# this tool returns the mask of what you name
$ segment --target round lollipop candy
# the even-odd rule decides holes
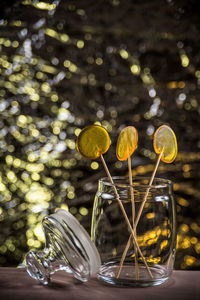
[[[154,135],[153,144],[155,152],[159,155],[153,172],[147,189],[142,202],[135,222],[135,226],[137,226],[139,220],[145,203],[148,196],[149,191],[154,179],[157,170],[159,165],[160,160],[161,160],[166,163],[170,163],[174,161],[177,155],[177,142],[175,134],[172,129],[168,126],[166,125],[161,125],[156,131]]]
[[[166,125],[161,125],[156,131],[154,135],[154,138],[153,143],[154,149],[157,154],[161,154],[162,150],[163,152],[161,156],[161,160],[166,163],[170,163],[174,161],[177,155],[177,142],[176,137],[173,131],[170,127]]]
[[[129,127],[126,127],[121,131],[117,141],[116,153],[118,160],[123,161],[127,160],[131,156],[135,150],[137,146],[138,140],[138,133],[135,127],[131,126],[127,126]]]
[[[132,185],[132,175],[131,160],[131,156],[135,150],[137,146],[138,140],[138,133],[135,127],[131,126],[126,126],[120,133],[117,142],[116,151],[116,155],[118,159],[118,160],[123,161],[128,160],[129,178],[132,206],[132,215],[133,223],[134,225],[135,212],[134,195]]]
[[[118,159],[118,160],[123,161],[128,160],[129,178],[130,189],[131,193],[132,208],[133,220],[133,224],[134,222],[135,214],[134,201],[134,197],[132,185],[132,177],[131,160],[131,156],[135,150],[137,146],[138,140],[138,133],[135,127],[131,126],[127,126],[129,127],[126,127],[121,131],[117,141],[116,151],[116,155]]]
[[[77,138],[76,142],[76,146],[79,153],[84,157],[90,159],[96,159],[100,157],[108,177],[113,185],[113,181],[105,161],[103,157],[103,154],[107,152],[111,144],[109,135],[106,129],[103,127],[99,125],[94,124],[84,127],[81,131]]]
[[[103,154],[107,152],[111,144],[109,135],[107,131],[104,127],[97,125],[93,124],[95,125],[90,125],[82,129],[76,141],[76,146],[79,153],[86,158],[91,159],[96,159],[100,157]]]

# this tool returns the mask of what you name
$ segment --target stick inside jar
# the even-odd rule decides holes
[[[129,185],[130,187],[131,204],[132,210],[132,226],[134,229],[135,225],[135,207],[134,194],[132,178],[131,156],[135,150],[137,146],[138,142],[138,134],[136,128],[132,126],[128,126],[123,129],[120,133],[117,142],[116,151],[116,155],[118,159],[118,160],[123,161],[127,160],[128,162]],[[138,257],[138,253],[136,245],[134,240],[133,239],[135,258],[135,262],[136,278],[138,281],[139,277]],[[118,278],[120,274],[126,255],[122,256],[118,270],[116,274],[116,278]],[[126,254],[130,246],[130,241],[126,246]],[[137,240],[136,231],[135,229],[134,231],[134,235],[136,240]]]

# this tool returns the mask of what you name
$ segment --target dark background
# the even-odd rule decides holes
[[[157,0],[147,1],[92,0],[72,1],[25,1],[1,1],[0,6],[0,194],[0,266],[16,266],[23,262],[24,255],[30,248],[41,249],[44,245],[44,238],[41,227],[41,221],[43,217],[59,208],[69,209],[89,231],[93,200],[99,178],[105,175],[100,161],[91,161],[81,158],[75,148],[76,137],[84,126],[96,122],[104,126],[110,133],[112,144],[105,157],[112,175],[123,175],[127,173],[127,165],[118,161],[115,155],[117,135],[124,126],[132,125],[137,128],[139,135],[139,143],[133,157],[133,175],[151,175],[156,159],[152,143],[153,135],[157,127],[165,123],[173,128],[177,136],[179,151],[176,161],[172,164],[161,163],[157,175],[173,180],[178,214],[178,235],[175,269],[200,269],[199,257],[200,251],[200,187],[200,120],[200,91],[200,2],[196,0],[186,1]]]

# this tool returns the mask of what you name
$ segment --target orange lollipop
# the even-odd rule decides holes
[[[138,140],[138,134],[136,128],[132,126],[128,126],[123,129],[120,134],[117,141],[116,153],[118,160],[123,161],[127,160],[133,153],[135,150],[137,146]]]
[[[76,141],[76,146],[79,153],[84,157],[90,159],[94,159],[98,158],[103,154],[107,152],[110,146],[110,139],[109,135],[107,131],[104,127],[97,125],[90,125],[84,128],[83,128],[78,137]]]

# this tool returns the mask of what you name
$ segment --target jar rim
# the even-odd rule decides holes
[[[132,187],[136,187],[135,188],[139,187],[143,187],[153,189],[165,188],[172,185],[173,184],[171,180],[163,178],[155,177],[152,185],[151,186],[148,184],[144,184],[134,185],[134,180],[148,180],[149,183],[150,177],[146,176],[134,176],[132,177],[133,183]],[[131,185],[129,183],[129,177],[127,176],[113,176],[112,178],[114,182],[114,184],[111,183],[108,177],[104,177],[99,179],[99,183],[101,183],[107,186],[115,186],[120,188],[121,187],[131,187]],[[118,180],[125,180],[125,183],[115,182]],[[159,182],[156,184],[154,184],[155,181]]]

